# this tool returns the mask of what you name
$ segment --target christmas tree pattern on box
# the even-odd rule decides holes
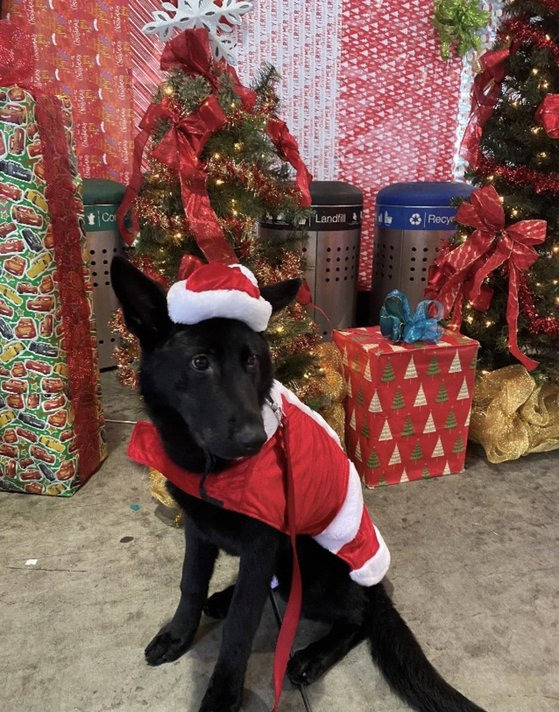
[[[472,400],[478,343],[459,334],[446,330],[439,343],[393,344],[382,336],[378,327],[334,331],[333,339],[340,350],[349,394],[346,400],[346,441],[347,449],[366,485],[373,487],[461,472],[463,468]]]

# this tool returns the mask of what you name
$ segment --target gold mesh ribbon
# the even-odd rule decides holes
[[[559,383],[538,385],[522,365],[514,365],[494,371],[480,374],[476,379],[469,435],[470,439],[482,445],[490,462],[497,463],[513,460],[533,452],[542,452],[559,449]]]
[[[328,404],[318,411],[335,431],[339,437],[343,447],[344,446],[345,430],[345,410],[343,405],[346,394],[346,386],[343,376],[341,353],[333,342],[325,342],[316,347],[322,374],[321,390],[324,395]]]
[[[320,389],[323,394],[328,405],[320,410],[321,414],[338,435],[342,444],[344,443],[345,415],[343,403],[346,393],[346,388],[342,373],[341,353],[333,343],[321,343],[317,349],[320,366],[322,373],[320,385]],[[150,469],[150,489],[152,497],[169,510],[174,524],[180,526],[182,519],[182,513],[173,499],[169,494],[165,486],[166,479],[161,473],[154,469]]]
[[[174,500],[168,492],[165,485],[166,479],[163,474],[153,468],[149,468],[150,486],[150,492],[153,498],[161,504],[167,509],[169,517],[173,525],[179,527],[182,523],[182,512]]]

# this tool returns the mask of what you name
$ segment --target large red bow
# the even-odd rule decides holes
[[[135,236],[124,227],[124,218],[137,196],[142,183],[141,164],[146,143],[161,120],[168,120],[171,125],[155,149],[151,152],[152,157],[174,170],[179,178],[184,211],[191,230],[199,246],[208,260],[229,263],[236,263],[236,255],[227,240],[210,203],[207,192],[205,171],[199,157],[207,141],[227,120],[215,95],[209,95],[197,111],[183,118],[170,100],[165,100],[160,104],[151,104],[139,125],[142,130],[135,141],[133,174],[117,214],[117,219],[124,238],[130,245]]]
[[[519,311],[518,294],[519,276],[533,264],[539,256],[532,246],[545,241],[547,225],[545,220],[525,220],[506,226],[504,212],[500,197],[492,185],[474,191],[469,202],[462,203],[456,215],[456,222],[476,228],[462,245],[444,254],[437,259],[430,274],[429,285],[426,293],[442,302],[447,314],[452,310],[452,322],[455,327],[460,326],[463,297],[469,298],[477,309],[488,308],[490,301],[490,293],[482,282],[496,269],[506,264],[509,286],[506,315],[509,332],[508,342],[510,352],[529,370],[533,370],[538,364],[520,351],[517,341],[517,323]]]
[[[535,118],[543,127],[550,138],[555,139],[559,138],[559,94],[547,94],[538,107],[535,113]]]
[[[463,137],[460,153],[472,167],[476,166],[479,155],[479,144],[483,128],[492,114],[500,93],[501,83],[506,75],[507,63],[511,53],[515,51],[515,46],[510,49],[505,49],[493,51],[488,51],[481,56],[479,60],[483,70],[474,78],[472,93],[471,115]]]

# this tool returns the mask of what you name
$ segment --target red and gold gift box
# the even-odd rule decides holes
[[[458,333],[445,330],[438,343],[392,343],[381,334],[378,326],[332,332],[334,340],[341,352],[348,393],[346,400],[346,443],[349,454],[367,487],[373,487],[461,472],[463,469],[472,401],[478,343]]]

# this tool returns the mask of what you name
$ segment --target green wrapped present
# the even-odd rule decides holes
[[[85,261],[85,241],[81,180],[77,172],[72,136],[72,111],[67,97],[33,93],[16,85],[0,88],[0,488],[12,491],[65,496],[73,494],[95,471],[106,456],[94,327],[91,304],[91,286]]]

